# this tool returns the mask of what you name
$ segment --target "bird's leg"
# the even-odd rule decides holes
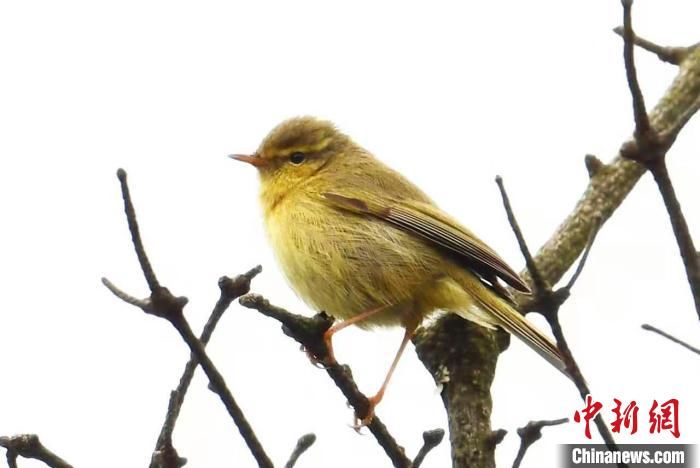
[[[355,428],[357,430],[364,426],[368,425],[371,421],[374,415],[375,408],[382,399],[386,390],[388,384],[403,353],[408,343],[412,337],[417,327],[418,326],[408,326],[405,330],[405,334],[388,372],[382,385],[376,394],[368,399],[369,401],[369,406],[366,414],[362,419],[356,415]]]
[[[376,308],[365,311],[353,317],[338,323],[330,327],[324,334],[323,338],[328,351],[328,354],[324,362],[330,365],[337,364],[333,351],[332,340],[333,335],[343,329],[351,325],[362,321],[387,309],[392,304],[387,304]]]

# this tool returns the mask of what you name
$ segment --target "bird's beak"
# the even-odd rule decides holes
[[[265,166],[268,162],[266,160],[255,154],[253,155],[233,154],[229,156],[230,158],[250,164],[258,168]]]

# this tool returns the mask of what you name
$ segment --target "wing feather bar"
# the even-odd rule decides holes
[[[528,285],[496,254],[487,247],[479,243],[464,233],[446,224],[440,220],[428,216],[422,212],[418,215],[402,207],[393,207],[388,210],[386,220],[391,221],[396,220],[402,227],[419,235],[463,257],[469,262],[475,262],[486,268],[516,289],[523,292],[530,292]]]
[[[370,215],[384,220],[404,230],[431,242],[442,248],[446,249],[462,258],[476,272],[484,276],[483,270],[500,278],[517,290],[526,293],[530,292],[528,285],[491,249],[473,236],[448,224],[444,221],[424,211],[396,205],[348,197],[334,193],[324,193],[325,197],[340,207],[353,212]]]

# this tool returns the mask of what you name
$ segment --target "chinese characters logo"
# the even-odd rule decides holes
[[[648,412],[649,434],[669,432],[676,438],[680,438],[679,421],[679,403],[677,399],[673,398],[661,403],[654,399]],[[639,409],[637,402],[633,400],[624,406],[621,400],[614,398],[614,407],[612,411],[614,419],[611,425],[613,433],[619,433],[623,429],[634,435],[638,429],[638,415]],[[587,395],[585,401],[585,406],[582,410],[574,412],[574,420],[577,424],[583,421],[585,425],[584,433],[587,438],[591,440],[590,421],[594,419],[603,408],[603,404],[594,400],[591,396]]]

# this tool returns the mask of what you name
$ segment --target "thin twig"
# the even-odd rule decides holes
[[[700,349],[697,348],[669,334],[651,325],[647,324],[644,324],[640,326],[642,329],[656,333],[664,337],[673,342],[678,344],[695,353],[700,355]]]
[[[551,328],[568,373],[576,386],[583,400],[591,393],[565,337],[559,319],[559,308],[569,298],[571,289],[580,275],[593,244],[599,224],[593,225],[593,227],[577,268],[567,285],[554,291],[548,287],[542,288],[535,288],[532,309],[542,313]],[[609,429],[599,412],[594,419],[597,429],[608,448],[612,451],[618,451],[619,449]],[[497,179],[509,221],[513,230],[520,239],[522,239],[522,233],[518,234],[519,228],[502,180]],[[532,278],[541,275],[533,261],[527,268]],[[525,244],[522,252],[524,257],[529,250]],[[627,466],[620,462],[619,467]]]
[[[424,442],[422,446],[413,461],[412,468],[419,468],[428,453],[440,444],[444,437],[445,432],[442,428],[423,432],[423,438]]]
[[[177,419],[187,391],[199,362],[192,354],[186,365],[177,387],[170,395],[166,417],[161,429],[151,461],[150,468],[177,468],[185,464],[186,460],[178,456],[172,442],[172,436]],[[220,278],[218,283],[220,291],[220,295],[204,327],[199,340],[204,345],[208,344],[212,334],[220,319],[233,300],[249,292],[251,280],[263,270],[258,266],[233,279],[225,276]]]
[[[157,290],[160,286],[154,271],[146,254],[141,238],[133,204],[131,200],[127,179],[127,174],[125,170],[121,168],[117,172],[117,176],[119,180],[121,188],[124,203],[124,207],[132,240],[138,259],[140,265],[145,278],[151,291]]]
[[[121,290],[108,279],[103,277],[101,281],[105,287],[117,297],[123,301],[129,304],[139,308],[144,308],[149,307],[149,302],[146,300],[140,299],[130,295],[127,293]]]
[[[16,459],[18,455],[28,459],[35,459],[40,461],[52,468],[73,468],[70,464],[48,449],[42,444],[37,435],[33,434],[23,434],[9,437],[6,436],[0,437],[0,446],[7,450],[7,459],[9,468],[16,468],[17,464]]]
[[[638,46],[645,50],[655,54],[661,60],[674,65],[680,65],[680,64],[688,54],[691,48],[689,47],[674,47],[662,46],[652,42],[635,34],[633,36],[633,41],[634,45]],[[624,28],[621,26],[617,26],[612,31],[622,37],[624,33]]]
[[[535,289],[543,290],[550,288],[540,273],[531,254],[519,225],[515,217],[508,197],[505,191],[502,178],[499,174],[495,179],[501,193],[504,206],[509,222],[515,235],[520,248],[526,262],[527,269],[531,272],[531,276]]]
[[[307,434],[299,438],[295,447],[286,464],[285,463],[285,468],[293,468],[295,465],[299,457],[315,443],[316,439],[316,435],[312,433]]]
[[[623,54],[628,84],[632,95],[634,115],[636,126],[635,134],[647,135],[652,129],[647,113],[643,95],[637,78],[636,69],[634,62],[634,39],[635,35],[632,28],[631,11],[633,0],[622,0],[623,12],[623,31],[624,45]]]
[[[148,259],[140,237],[139,230],[134,208],[129,193],[125,170],[119,169],[118,174],[125,206],[125,211],[134,246],[142,269],[152,293],[148,299],[140,302],[125,301],[140,308],[145,312],[168,320],[177,330],[204,371],[208,378],[211,386],[219,396],[242,436],[260,467],[272,468],[273,465],[226,384],[224,379],[208,356],[202,343],[194,334],[183,313],[183,309],[187,302],[187,298],[173,296],[169,290],[159,284]],[[125,293],[105,279],[102,280],[118,298],[129,298],[134,297]]]
[[[645,108],[643,95],[638,82],[634,61],[634,34],[631,23],[631,10],[632,0],[622,0],[624,12],[623,30],[625,67],[628,84],[632,97],[636,127],[634,134],[635,138],[633,144],[625,144],[621,150],[621,154],[646,166],[653,176],[665,204],[684,266],[698,316],[700,317],[700,262],[696,254],[696,249],[666,166],[665,157],[677,135],[672,133],[660,136],[650,124]],[[686,122],[697,109],[700,103],[689,109],[683,117]]]
[[[576,269],[574,274],[563,288],[569,295],[571,290],[581,274],[585,265],[600,227],[599,221],[594,223],[589,238],[588,242],[583,252],[579,261]]]
[[[322,312],[311,318],[291,313],[282,308],[270,304],[268,300],[257,294],[248,294],[239,298],[239,303],[245,307],[254,309],[265,315],[281,322],[283,332],[301,344],[307,352],[321,362],[327,362],[328,350],[323,337],[324,333],[333,323],[333,319]],[[359,419],[363,419],[367,416],[369,409],[369,400],[359,389],[352,376],[351,370],[348,366],[335,363],[324,367],[327,373],[341,391]],[[411,461],[406,457],[404,449],[397,442],[376,414],[367,427],[390,459],[395,467],[411,467]]]
[[[560,425],[568,422],[569,418],[561,418],[563,419],[551,420],[530,421],[524,427],[518,428],[517,432],[521,440],[520,446],[513,464],[513,468],[517,468],[519,467],[526,452],[532,444],[541,438],[541,431],[543,427]]]
[[[657,163],[649,168],[656,182],[667,210],[668,214],[684,266],[688,283],[692,293],[695,306],[698,317],[700,317],[700,260],[697,255],[695,246],[686,220],[677,197],[665,163],[665,158],[663,158]]]

